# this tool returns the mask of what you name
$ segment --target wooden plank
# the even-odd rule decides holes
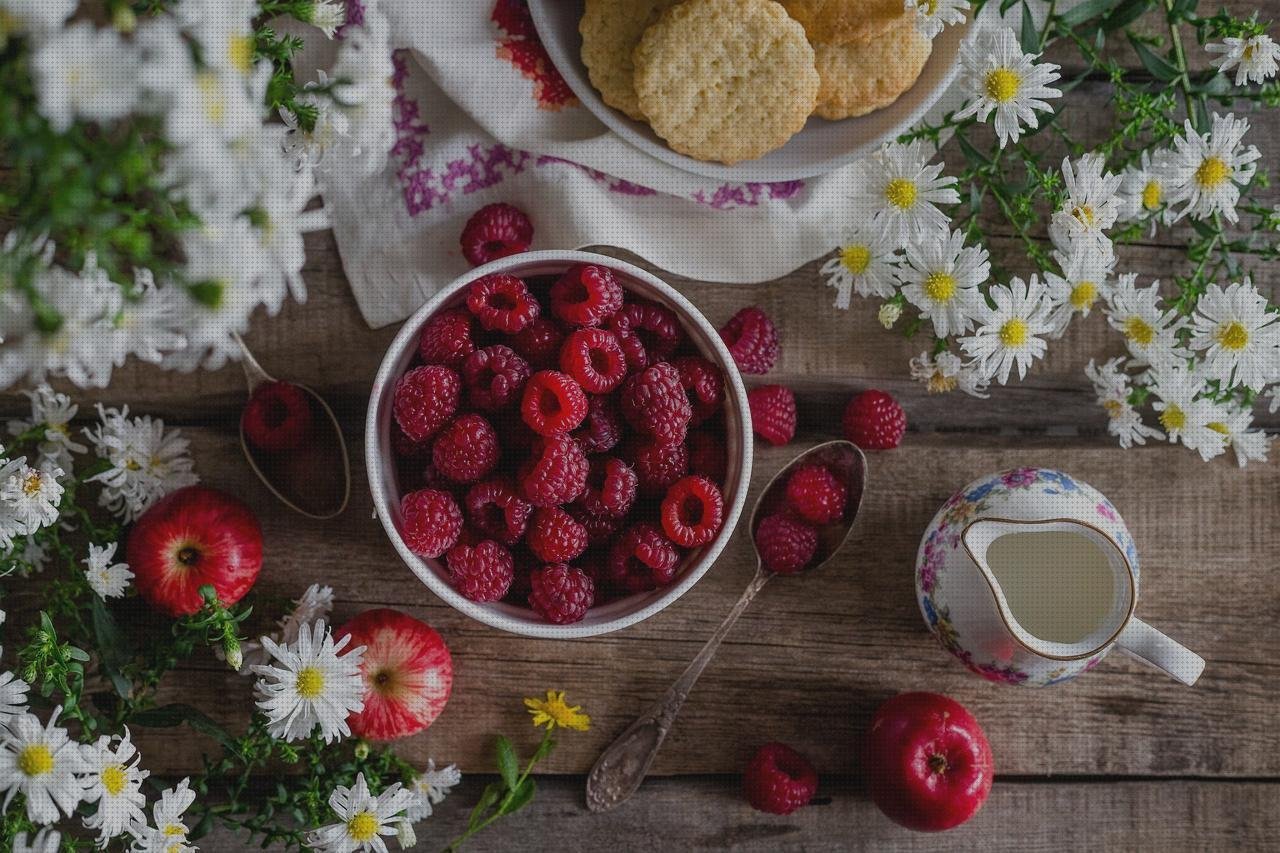
[[[1209,464],[1178,448],[1123,451],[1080,439],[935,435],[911,435],[899,450],[870,456],[870,489],[851,546],[824,572],[772,583],[743,618],[701,681],[654,768],[658,774],[737,772],[754,740],[741,737],[746,716],[755,736],[788,741],[812,754],[822,772],[852,773],[857,767],[856,739],[877,703],[898,691],[931,688],[967,703],[987,728],[1003,773],[1280,776],[1280,731],[1274,726],[1274,683],[1280,676],[1280,589],[1274,581],[1280,536],[1274,497],[1280,490],[1280,467],[1252,465],[1241,473],[1225,458]],[[993,685],[970,675],[935,646],[916,609],[912,573],[918,538],[934,512],[952,491],[980,475],[1014,465],[1057,466],[1096,486],[1114,501],[1136,537],[1145,567],[1139,614],[1203,655],[1210,662],[1200,684],[1191,690],[1118,653],[1077,683],[1040,691]],[[303,521],[278,505],[246,470],[231,432],[195,428],[190,433],[205,481],[241,494],[260,515],[266,536],[266,563],[258,594],[291,598],[313,581],[333,584],[338,600],[337,621],[388,602],[438,627],[456,658],[455,698],[428,734],[402,742],[406,756],[456,761],[467,771],[491,769],[486,734],[529,728],[520,699],[550,688],[567,690],[596,720],[590,733],[566,738],[547,768],[556,773],[585,773],[601,749],[674,679],[727,611],[755,568],[750,544],[740,532],[702,582],[666,611],[630,629],[592,640],[556,642],[516,638],[474,623],[437,600],[398,559],[372,513],[363,474],[358,465],[352,505],[339,524]],[[190,702],[239,729],[251,702],[250,684],[205,656],[196,672],[174,678],[162,698]],[[152,771],[174,773],[193,766],[202,741],[186,732],[139,733]],[[757,488],[806,442],[788,448],[760,449],[753,479]]]
[[[1269,783],[1173,782],[1037,783],[997,781],[985,806],[970,822],[943,835],[910,832],[891,823],[878,812],[858,781],[825,779],[820,793],[832,799],[783,818],[752,811],[742,798],[737,777],[650,781],[626,804],[608,815],[593,815],[584,808],[581,778],[540,779],[536,800],[521,813],[498,821],[466,844],[468,853],[508,853],[515,850],[624,851],[639,853],[690,850],[731,850],[747,853],[817,853],[821,851],[1008,851],[1015,853],[1057,853],[1064,850],[1273,850],[1280,823],[1280,785]],[[465,828],[467,813],[487,779],[466,778],[426,822],[418,824],[415,851],[437,851]],[[198,842],[204,853],[236,853],[244,849],[242,837],[221,829]]]

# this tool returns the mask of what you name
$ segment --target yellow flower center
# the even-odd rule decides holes
[[[885,189],[885,197],[890,203],[899,208],[905,210],[910,208],[915,204],[917,196],[917,187],[910,181],[900,178],[896,178],[889,181]]]
[[[210,71],[202,71],[196,77],[196,84],[202,95],[206,114],[210,121],[216,125],[221,125],[226,116],[227,103],[215,73]]]
[[[185,826],[179,823],[170,823],[163,828],[162,834],[168,837],[174,837],[185,838],[188,830]]]
[[[919,3],[919,7],[924,10],[925,14],[931,18],[936,12],[936,0],[923,0]]]
[[[987,73],[985,80],[985,90],[988,97],[1000,103],[1005,103],[1013,99],[1018,93],[1021,83],[1021,77],[1015,72],[1007,68],[997,68]]]
[[[1186,425],[1187,421],[1186,416],[1182,409],[1174,404],[1169,404],[1160,415],[1159,419],[1162,425],[1168,430],[1173,431],[1183,429]]]
[[[1218,328],[1215,338],[1223,348],[1238,351],[1243,349],[1249,344],[1250,336],[1246,327],[1238,321],[1234,320]]]
[[[1207,428],[1224,436],[1225,437],[1229,437],[1229,431],[1225,423],[1215,421],[1206,424]]]
[[[871,255],[868,247],[861,245],[852,245],[844,248],[841,253],[841,264],[856,276],[864,273],[869,263]]]
[[[1110,399],[1103,402],[1102,405],[1112,419],[1121,415],[1124,410],[1124,405],[1118,400]]]
[[[954,376],[946,376],[940,370],[936,370],[929,378],[926,384],[926,388],[929,393],[944,393],[952,391],[958,386],[958,378]]]
[[[1072,208],[1071,214],[1075,219],[1087,227],[1092,228],[1095,224],[1096,220],[1093,208],[1089,205],[1079,205]]]
[[[298,672],[297,679],[297,692],[302,698],[313,699],[319,696],[324,689],[325,681],[323,674],[317,669],[313,667],[305,667]]]
[[[941,272],[933,272],[928,275],[923,284],[924,293],[933,301],[944,303],[949,301],[954,297],[957,287],[957,283],[954,277],[947,273]]]
[[[1248,61],[1252,60],[1255,50],[1255,45],[1252,43],[1247,43],[1242,50],[1242,56],[1243,60]]]
[[[17,764],[22,773],[30,777],[34,777],[49,773],[53,770],[54,762],[52,753],[46,744],[33,744],[23,748],[18,756]]]
[[[1096,300],[1098,295],[1096,286],[1094,282],[1085,280],[1078,283],[1072,290],[1070,296],[1070,301],[1073,307],[1078,310],[1083,310],[1092,306]]]
[[[371,811],[361,811],[348,820],[347,825],[348,834],[354,840],[360,842],[366,842],[374,838],[377,833],[379,822],[377,818]]]
[[[108,766],[101,771],[101,779],[103,786],[107,793],[113,796],[118,796],[124,789],[127,779],[126,773],[124,769],[121,765],[116,764]]]
[[[228,44],[228,57],[235,68],[243,73],[251,71],[254,45],[253,36],[245,34],[232,37]]]
[[[24,478],[22,488],[25,495],[30,496],[36,495],[40,490],[42,483],[41,473],[37,471],[33,471]]]
[[[1124,321],[1123,330],[1128,340],[1143,346],[1150,344],[1154,340],[1155,330],[1139,316],[1132,316]]]
[[[1019,318],[1014,318],[1005,322],[1001,328],[999,334],[1000,339],[1005,346],[1012,347],[1021,346],[1026,343],[1028,336],[1028,328],[1026,322]]]
[[[1204,188],[1213,188],[1224,182],[1230,176],[1230,170],[1226,163],[1216,156],[1210,156],[1205,158],[1197,169],[1194,176],[1197,183]]]
[[[1143,189],[1141,199],[1143,207],[1147,210],[1155,210],[1160,206],[1162,199],[1162,187],[1155,181],[1149,181]]]

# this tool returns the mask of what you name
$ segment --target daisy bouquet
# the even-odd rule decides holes
[[[1004,0],[998,5],[949,0],[916,8],[920,31],[931,36],[973,14],[972,32],[961,50],[963,106],[889,144],[864,164],[838,252],[822,269],[841,309],[849,308],[852,294],[879,299],[881,325],[932,341],[908,366],[931,393],[958,390],[978,397],[1027,374],[1076,319],[1101,311],[1127,354],[1081,365],[1108,417],[1108,430],[1125,448],[1151,440],[1181,443],[1207,460],[1231,450],[1240,465],[1267,458],[1268,436],[1252,424],[1257,408],[1280,409],[1280,309],[1260,270],[1280,257],[1280,209],[1263,202],[1268,182],[1261,151],[1249,141],[1250,113],[1280,105],[1279,48],[1258,19],[1200,13],[1196,0],[1088,0],[1072,5],[1034,0]],[[1124,247],[1161,229],[1185,239],[1185,268],[1158,280],[1145,270],[1124,268]],[[1088,142],[1077,138],[1071,120],[1071,89],[1101,83],[1109,88],[1109,125]],[[1012,234],[1021,251],[1009,259],[993,256],[991,234]],[[953,146],[961,165],[950,176],[934,157],[941,145]],[[1042,57],[1049,46],[1081,69],[1070,77]],[[1112,57],[1130,50],[1143,70],[1131,72]],[[1205,62],[1191,62],[1192,50],[1204,50]]]
[[[0,0],[0,184],[0,214],[10,226],[0,244],[0,387],[62,375],[80,386],[105,387],[113,371],[131,357],[177,369],[213,368],[238,355],[237,337],[258,309],[274,315],[288,297],[303,300],[304,233],[327,227],[325,212],[315,203],[318,189],[334,170],[379,169],[392,142],[392,72],[386,19],[371,0]],[[330,73],[300,81],[293,66],[306,38],[333,39],[337,56]]]

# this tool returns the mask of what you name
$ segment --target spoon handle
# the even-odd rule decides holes
[[[249,389],[251,394],[260,385],[274,380],[259,364],[238,333],[232,333],[232,336],[238,345],[241,352],[241,362]]]
[[[672,726],[684,702],[726,636],[760,590],[773,575],[758,565],[756,573],[732,609],[695,657],[662,697],[625,730],[601,755],[592,769],[587,780],[587,806],[593,812],[607,811],[624,802],[639,788]]]

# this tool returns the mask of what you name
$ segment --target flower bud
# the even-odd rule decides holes
[[[238,672],[242,667],[244,662],[241,646],[237,638],[232,634],[228,634],[224,640],[224,651],[227,663],[233,670]]]
[[[368,758],[370,751],[370,746],[368,742],[363,740],[358,740],[354,748],[354,755],[357,759],[362,761]]]
[[[397,835],[398,841],[402,849],[408,849],[414,846],[417,842],[416,835],[411,822],[407,819],[401,819],[397,825]]]
[[[893,302],[886,302],[880,308],[878,314],[879,323],[886,329],[891,329],[901,316],[902,312],[901,304]]]

